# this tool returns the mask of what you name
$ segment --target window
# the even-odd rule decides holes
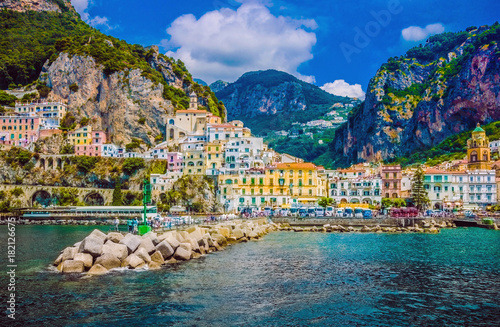
[[[309,195],[312,196],[312,189],[309,190]]]
[[[448,191],[448,186],[444,186],[444,191]]]
[[[302,179],[299,179],[299,187],[303,186],[302,185]]]
[[[396,190],[398,187],[398,183],[396,182],[394,182],[393,185]]]
[[[308,183],[309,181],[309,185],[314,185],[312,183],[312,179],[309,179]]]

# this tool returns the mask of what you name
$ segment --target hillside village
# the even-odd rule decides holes
[[[130,158],[142,158],[146,160],[168,160],[167,171],[162,174],[151,174],[150,179],[153,190],[153,199],[159,200],[161,194],[171,189],[175,182],[185,175],[206,175],[215,180],[218,201],[226,211],[238,212],[244,209],[269,207],[287,209],[294,207],[317,206],[320,198],[332,198],[332,206],[340,206],[380,208],[385,197],[385,205],[404,206],[408,204],[397,199],[410,200],[413,175],[416,169],[378,163],[364,163],[354,165],[347,169],[330,170],[287,154],[281,154],[269,148],[260,137],[254,137],[249,129],[240,121],[223,122],[220,118],[198,107],[198,96],[194,92],[190,94],[189,108],[177,111],[166,119],[165,140],[145,152],[134,152],[108,141],[105,131],[92,129],[91,125],[83,126],[68,132],[66,137],[74,155],[79,156]],[[500,161],[491,161],[491,154],[499,151],[500,141],[489,141],[484,130],[478,125],[468,142],[467,158],[443,163],[435,167],[425,167],[424,181],[432,209],[483,209],[497,204],[500,179]],[[60,102],[40,102],[27,104],[16,104],[15,111],[0,118],[0,143],[5,148],[15,146],[35,150],[36,141],[61,133],[60,124],[66,113],[66,105]]]

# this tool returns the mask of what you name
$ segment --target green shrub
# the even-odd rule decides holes
[[[136,171],[145,167],[145,162],[143,158],[126,158],[122,166],[122,171],[125,173],[129,175],[133,175]]]
[[[93,169],[98,161],[98,157],[82,156],[76,156],[71,158],[72,163],[74,163],[78,170],[83,173],[87,173]]]
[[[140,117],[138,121],[139,124],[144,125],[146,121],[146,118],[144,117]]]
[[[79,90],[79,86],[75,83],[73,83],[69,85],[69,89],[73,92],[77,92]]]
[[[18,187],[14,188],[11,192],[11,193],[14,197],[18,197],[23,194],[24,194],[24,192],[21,187]]]

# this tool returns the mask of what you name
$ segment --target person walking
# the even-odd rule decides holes
[[[128,230],[129,233],[132,233],[133,231],[133,223],[132,219],[129,218],[127,222]]]
[[[136,218],[134,218],[133,225],[133,233],[136,234],[138,233],[138,219]]]
[[[119,225],[120,221],[119,221],[118,217],[115,217],[114,223],[115,229],[115,231],[119,231]]]

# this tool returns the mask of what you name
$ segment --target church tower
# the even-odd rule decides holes
[[[195,92],[193,91],[190,95],[190,99],[189,110],[197,110],[198,108],[198,98]]]
[[[472,136],[467,142],[467,148],[468,170],[487,170],[491,169],[490,156],[489,140],[486,136],[485,131],[481,128],[479,122],[476,128],[472,131]]]

